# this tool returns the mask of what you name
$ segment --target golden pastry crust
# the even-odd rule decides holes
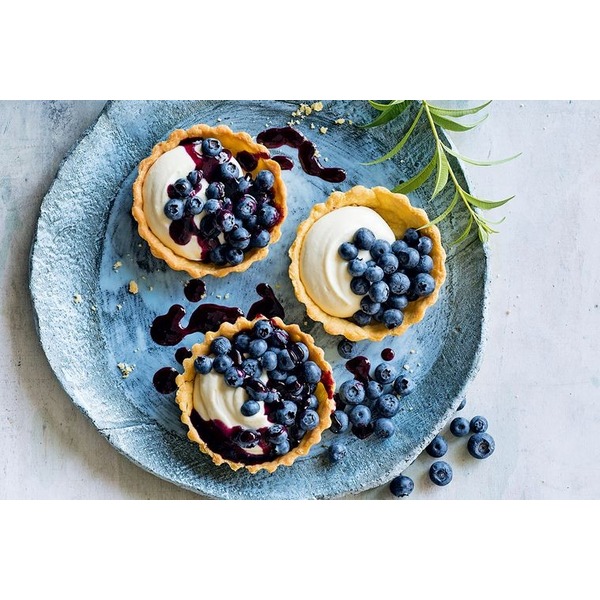
[[[407,228],[418,228],[428,224],[429,219],[425,211],[412,206],[406,196],[392,192],[385,187],[376,187],[369,189],[362,186],[356,186],[346,192],[333,192],[325,203],[314,205],[309,217],[298,226],[296,238],[289,251],[291,262],[289,273],[296,296],[305,306],[309,317],[322,323],[325,330],[332,335],[341,335],[352,341],[368,340],[379,341],[390,335],[400,336],[410,327],[423,319],[426,309],[436,302],[442,285],[446,277],[445,262],[446,254],[441,242],[440,230],[433,224],[421,230],[432,239],[433,248],[430,254],[434,265],[431,274],[437,285],[431,295],[409,303],[404,311],[404,320],[401,325],[391,330],[378,322],[362,327],[347,319],[333,316],[326,313],[312,300],[305,288],[300,276],[300,256],[305,237],[312,226],[319,218],[336,209],[347,206],[363,206],[375,210],[388,224],[396,236],[401,236]]]
[[[187,130],[178,129],[172,132],[166,140],[155,145],[150,155],[140,162],[137,177],[133,185],[133,198],[132,215],[137,222],[139,235],[149,244],[152,255],[165,261],[173,270],[184,271],[194,278],[210,275],[217,277],[223,277],[233,272],[243,272],[253,263],[263,259],[268,255],[270,245],[278,241],[281,235],[281,227],[287,214],[287,191],[281,175],[281,169],[278,163],[268,158],[269,152],[266,147],[253,141],[247,132],[234,132],[225,125],[213,127],[199,123]],[[269,246],[251,250],[245,254],[245,259],[237,266],[223,266],[192,260],[178,255],[161,241],[151,230],[147,222],[144,211],[143,186],[148,171],[161,155],[177,147],[182,140],[195,137],[213,137],[219,139],[224,147],[232,152],[233,156],[244,150],[259,156],[257,168],[251,172],[254,177],[259,170],[268,169],[273,173],[275,180],[273,188],[275,193],[274,202],[281,216],[280,222],[269,232],[271,236]]]
[[[188,438],[199,445],[201,451],[209,455],[215,465],[227,464],[234,472],[244,467],[252,474],[264,469],[272,474],[279,466],[291,466],[298,457],[308,454],[311,447],[320,441],[322,433],[331,426],[331,414],[335,409],[334,395],[335,387],[331,366],[326,362],[323,350],[316,346],[313,337],[303,332],[296,324],[287,325],[276,317],[270,320],[278,327],[285,330],[294,342],[302,342],[308,347],[311,359],[321,368],[322,372],[330,374],[330,383],[319,382],[315,394],[320,404],[317,410],[320,419],[317,427],[306,434],[297,446],[284,455],[265,463],[250,465],[231,461],[212,451],[201,438],[191,421],[191,412],[193,408],[193,394],[195,377],[199,376],[194,369],[194,361],[198,356],[208,354],[212,339],[221,336],[231,338],[239,331],[251,328],[256,321],[263,317],[258,317],[253,322],[241,317],[234,324],[224,323],[217,332],[207,332],[204,342],[192,346],[192,356],[183,362],[184,372],[176,378],[177,387],[176,400],[181,411],[181,421],[188,426]]]

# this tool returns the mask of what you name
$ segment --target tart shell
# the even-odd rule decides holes
[[[403,194],[394,193],[383,187],[368,188],[361,186],[356,186],[345,192],[333,192],[326,202],[314,206],[309,216],[298,228],[296,238],[289,251],[290,261],[289,274],[297,299],[305,305],[309,318],[322,323],[325,331],[333,335],[341,335],[352,341],[366,340],[379,341],[390,335],[398,336],[403,334],[408,328],[422,320],[428,307],[432,306],[438,299],[440,289],[446,278],[445,260],[446,254],[441,242],[440,230],[434,225],[428,225],[429,219],[425,211],[411,205],[409,199]],[[401,237],[407,228],[421,228],[432,239],[433,248],[430,254],[434,265],[431,274],[436,283],[435,291],[428,296],[409,303],[404,311],[404,321],[400,326],[388,330],[383,324],[375,323],[362,327],[347,319],[333,316],[323,311],[310,297],[300,277],[300,256],[305,237],[315,222],[327,213],[346,206],[363,206],[373,209],[386,221],[396,236]]]
[[[286,188],[282,178],[279,164],[269,158],[270,154],[266,147],[253,141],[247,132],[234,132],[225,125],[213,127],[199,123],[187,130],[179,129],[172,132],[166,140],[155,145],[149,157],[141,161],[138,168],[138,175],[133,185],[133,197],[132,214],[138,225],[139,235],[148,243],[151,253],[157,258],[164,260],[173,270],[184,271],[194,278],[210,275],[217,277],[223,277],[233,272],[242,272],[249,268],[252,263],[263,259],[268,255],[270,245],[278,241],[281,236],[281,227],[287,215]],[[229,149],[234,157],[242,150],[258,156],[258,165],[251,173],[253,178],[259,170],[267,169],[272,172],[275,180],[273,188],[275,196],[273,202],[280,214],[280,221],[270,231],[270,242],[267,247],[254,249],[246,253],[244,259],[238,266],[218,266],[212,263],[196,261],[178,255],[155,235],[149,227],[144,211],[143,187],[146,176],[151,167],[161,155],[177,147],[183,139],[213,137],[220,140],[224,148]]]
[[[310,359],[320,367],[324,375],[315,392],[319,405],[317,411],[319,415],[319,424],[314,430],[307,432],[298,445],[286,454],[268,462],[251,465],[231,461],[212,451],[202,439],[191,421],[191,412],[193,408],[193,394],[195,377],[202,377],[195,372],[194,361],[198,356],[208,354],[212,340],[222,335],[230,339],[238,332],[252,327],[261,317],[251,321],[241,317],[234,324],[224,323],[217,332],[208,332],[203,342],[192,347],[192,356],[183,361],[184,372],[176,378],[177,387],[176,401],[181,411],[181,420],[188,428],[188,438],[197,444],[202,452],[209,455],[215,465],[227,464],[234,471],[244,468],[253,474],[263,470],[272,473],[280,466],[291,466],[298,457],[308,454],[311,447],[320,441],[322,433],[331,426],[331,414],[335,409],[334,395],[335,383],[332,374],[332,369],[325,359],[323,351],[316,345],[311,335],[302,332],[296,324],[286,325],[277,317],[270,320],[273,324],[286,331],[293,342],[303,342],[309,349]]]

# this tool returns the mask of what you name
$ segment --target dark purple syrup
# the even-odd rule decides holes
[[[185,347],[180,347],[182,348],[178,348],[175,354],[176,361],[180,364],[182,364],[185,359],[189,358],[193,355],[192,354],[191,350]]]
[[[390,348],[387,348],[381,351],[381,358],[385,361],[391,361],[394,359],[395,355],[394,351]]]
[[[289,158],[285,156],[281,155],[277,155],[272,157],[273,161],[277,162],[282,170],[289,170],[293,169],[294,164],[292,160]]]
[[[206,286],[203,280],[199,279],[193,279],[185,283],[184,289],[184,294],[187,299],[191,302],[198,302],[203,299],[206,293]]]
[[[243,314],[239,308],[208,304],[201,305],[192,313],[187,327],[182,327],[181,322],[186,313],[185,309],[180,305],[174,304],[166,314],[155,318],[150,329],[151,336],[154,342],[163,346],[173,346],[178,344],[188,335],[195,333],[206,333],[210,331],[217,331],[223,322],[233,323]]]
[[[179,374],[178,371],[171,367],[164,367],[156,372],[153,378],[153,385],[158,392],[162,394],[169,394],[175,392],[177,388],[175,380]]]
[[[346,362],[346,366],[347,370],[351,372],[357,380],[361,381],[365,386],[369,380],[369,375],[371,364],[367,357],[363,356],[358,356]]]
[[[297,149],[300,165],[307,174],[319,177],[326,181],[334,183],[342,183],[346,178],[346,172],[340,168],[326,168],[321,165],[316,157],[316,146],[301,133],[293,128],[288,126],[279,128],[272,128],[259,133],[257,137],[257,142],[269,148],[278,148],[285,145]]]
[[[260,159],[266,159],[270,158],[269,153],[260,152],[258,153],[251,153],[245,150],[243,150],[236,154],[236,159],[240,165],[245,171],[250,172],[255,170],[258,166]]]
[[[250,320],[255,319],[258,315],[262,315],[268,318],[278,317],[283,320],[285,317],[285,312],[283,307],[276,297],[271,287],[265,283],[261,283],[256,287],[256,291],[262,299],[254,303],[250,308],[246,317]]]

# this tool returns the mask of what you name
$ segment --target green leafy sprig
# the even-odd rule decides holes
[[[464,132],[474,128],[486,120],[487,115],[473,123],[462,123],[456,119],[478,113],[489,105],[491,101],[472,108],[452,109],[435,106],[425,101],[394,100],[386,103],[369,101],[370,105],[380,113],[373,121],[361,127],[368,128],[381,126],[397,118],[417,101],[420,106],[415,118],[398,143],[388,152],[376,160],[363,164],[372,165],[391,159],[402,150],[420,121],[425,116],[430,127],[435,143],[435,150],[429,162],[416,174],[408,180],[396,186],[392,191],[407,194],[422,186],[435,173],[434,186],[431,199],[435,198],[446,186],[450,180],[455,192],[452,199],[444,211],[429,223],[436,224],[445,219],[458,206],[462,206],[467,210],[469,218],[466,228],[453,243],[458,244],[465,240],[469,234],[473,225],[477,225],[479,238],[484,242],[488,240],[490,233],[499,233],[491,227],[500,223],[487,220],[480,211],[486,211],[504,205],[515,196],[496,201],[478,198],[467,192],[459,183],[448,159],[448,154],[469,164],[480,166],[490,166],[508,162],[521,154],[494,161],[475,160],[465,156],[443,143],[439,136],[438,127],[449,131]]]

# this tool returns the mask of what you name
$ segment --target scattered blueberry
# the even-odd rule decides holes
[[[371,400],[375,400],[381,396],[383,392],[383,386],[375,380],[369,380],[365,389],[365,396]]]
[[[470,430],[470,424],[468,420],[464,418],[460,417],[456,417],[451,421],[450,426],[450,431],[454,436],[458,437],[462,437],[468,435]]]
[[[378,398],[375,402],[375,408],[378,414],[383,417],[390,418],[394,416],[399,412],[400,408],[400,402],[397,396],[393,394],[384,394]]]
[[[171,220],[179,220],[183,218],[185,210],[185,205],[182,200],[177,198],[173,198],[168,201],[165,205],[164,210],[165,215]]]
[[[448,449],[448,445],[445,439],[441,435],[437,435],[426,448],[426,452],[432,457],[436,458],[440,458],[445,455]]]
[[[235,442],[242,448],[252,448],[256,446],[260,441],[260,435],[257,431],[249,429],[242,429],[235,438]]]
[[[453,473],[451,466],[447,462],[443,461],[435,461],[431,466],[429,470],[429,476],[432,482],[439,486],[444,486],[448,484],[452,481]]]
[[[347,431],[349,426],[349,422],[348,415],[344,412],[340,410],[337,410],[332,413],[331,418],[331,424],[330,429],[333,433],[338,434]]]
[[[349,242],[345,242],[339,247],[338,252],[341,258],[347,261],[353,260],[357,257],[358,253],[358,249],[353,244]]]
[[[207,356],[199,356],[195,359],[194,364],[195,370],[200,374],[206,374],[210,372],[212,368],[212,364],[213,362],[211,358]]]
[[[393,380],[397,377],[397,369],[393,365],[384,362],[379,364],[376,368],[374,372],[374,379],[383,385],[391,384]]]
[[[365,391],[364,386],[360,381],[352,379],[345,382],[341,385],[338,392],[341,398],[345,403],[358,405],[361,404],[365,397]]]
[[[476,416],[471,419],[470,424],[470,431],[473,433],[483,433],[487,431],[488,427],[488,422],[486,418],[482,416]]]
[[[414,389],[414,385],[413,381],[405,376],[401,375],[394,381],[393,387],[394,391],[398,394],[402,396],[406,396],[410,394]]]
[[[218,139],[212,138],[205,138],[202,142],[201,149],[203,154],[209,157],[215,157],[223,150],[221,142]]]
[[[485,433],[477,433],[471,436],[468,441],[467,446],[468,451],[474,458],[481,459],[487,458],[495,451],[495,441],[488,433],[484,432]]]
[[[331,461],[335,463],[340,461],[344,459],[347,454],[347,450],[346,446],[340,443],[333,443],[329,448],[329,457]]]
[[[359,249],[370,250],[371,247],[376,240],[376,238],[372,231],[366,228],[361,228],[356,231],[353,239],[354,243]]]
[[[351,341],[344,338],[338,344],[337,348],[339,355],[343,358],[347,360],[355,357],[358,353],[358,348],[356,343]]]
[[[350,411],[348,416],[351,423],[356,426],[364,426],[368,425],[371,419],[371,412],[369,408],[365,405],[361,404],[356,404]]]
[[[404,475],[400,475],[392,480],[389,485],[390,492],[396,497],[406,497],[410,495],[414,489],[414,484],[413,480],[409,477]]]
[[[374,423],[374,431],[375,435],[381,439],[387,439],[393,436],[395,429],[394,423],[388,418],[377,418]]]
[[[248,350],[251,338],[248,334],[244,333],[240,333],[236,335],[234,343],[235,345],[240,351],[245,352]]]
[[[187,175],[187,179],[192,187],[193,188],[197,185],[201,178],[202,174],[203,173],[197,170],[193,170]]]
[[[312,394],[308,396],[307,401],[307,407],[313,410],[317,410],[319,406],[319,401],[317,397],[313,394]]]
[[[224,355],[230,352],[232,348],[230,340],[225,337],[221,336],[215,338],[211,343],[210,348],[211,352],[217,355]]]
[[[246,380],[245,384],[245,388],[248,395],[251,399],[258,401],[266,401],[269,395],[269,390],[264,385],[260,379],[252,379]]]

